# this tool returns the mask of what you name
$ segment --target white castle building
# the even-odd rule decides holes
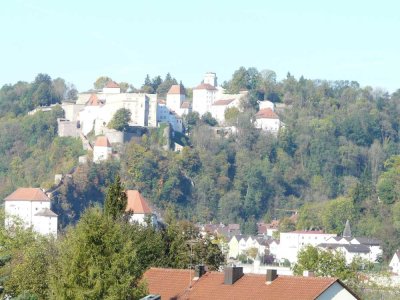
[[[38,188],[19,188],[4,199],[5,205],[5,227],[10,228],[19,223],[26,228],[31,228],[35,231],[43,235],[50,235],[57,236],[58,217],[50,208],[50,200],[42,190]]]
[[[217,77],[215,73],[209,72],[204,75],[202,83],[193,89],[193,100],[192,109],[194,112],[198,112],[200,116],[208,112],[222,125],[225,121],[225,109],[233,107],[239,108],[241,99],[247,95],[246,91],[241,92],[238,94],[226,94],[224,89],[217,85]]]

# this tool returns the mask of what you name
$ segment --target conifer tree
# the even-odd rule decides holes
[[[127,196],[119,175],[116,175],[114,181],[108,188],[104,206],[104,214],[114,220],[120,218],[123,214],[127,204]]]

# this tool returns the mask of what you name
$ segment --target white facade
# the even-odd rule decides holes
[[[206,84],[208,84],[213,86],[216,87],[218,86],[217,82],[217,78],[216,73],[210,72],[206,72],[208,73],[205,73],[203,81]]]
[[[398,251],[397,251],[392,258],[389,264],[390,269],[391,267],[392,272],[398,275],[400,275],[400,261],[399,256],[400,258],[400,252]]]
[[[328,234],[318,231],[293,231],[295,232],[280,233],[280,238],[279,251],[276,258],[279,260],[287,259],[292,263],[296,263],[298,254],[303,247],[310,245],[315,247],[321,243],[325,243],[328,238],[336,236],[336,234]]]
[[[109,93],[107,94],[99,94],[95,95],[100,99],[97,105],[86,105],[79,113],[78,119],[82,129],[82,134],[87,135],[91,130],[95,129],[95,135],[102,134],[118,109],[124,108],[130,110],[131,114],[131,120],[130,125],[150,127],[157,127],[157,94],[127,93]]]
[[[104,161],[110,158],[112,154],[112,148],[110,147],[98,146],[94,146],[93,151],[93,162],[97,162]]]
[[[331,285],[322,293],[315,299],[319,300],[356,300],[357,298],[352,294],[338,282],[336,282]]]
[[[198,112],[200,116],[201,116],[207,112],[210,112],[211,109],[211,105],[215,102],[217,93],[217,89],[210,85],[202,84],[197,87],[193,89],[193,101],[192,108],[193,106],[193,111]]]
[[[52,235],[57,236],[57,232],[58,218],[56,214],[50,210],[50,200],[40,189],[34,188],[19,188],[9,196],[5,198],[5,227],[10,228],[16,224],[20,224],[25,228],[31,228],[35,231],[41,234],[46,235],[52,234]]]
[[[280,122],[279,118],[257,118],[255,122],[255,127],[267,132],[269,132],[275,135],[277,135],[278,132],[281,126],[281,122]]]
[[[167,106],[163,103],[159,103],[158,106],[158,114],[157,112],[158,119],[158,123],[166,122],[167,123],[171,124],[173,130],[179,132],[183,132],[183,125],[182,118],[178,115],[173,112],[174,111],[169,110]]]

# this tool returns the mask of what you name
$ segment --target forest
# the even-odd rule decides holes
[[[200,222],[228,222],[241,223],[243,233],[255,233],[257,222],[281,219],[281,231],[300,229],[320,229],[341,234],[346,220],[350,220],[354,235],[377,237],[383,240],[385,257],[389,257],[400,245],[400,203],[398,185],[400,179],[399,132],[400,90],[391,94],[381,89],[360,86],[356,81],[331,81],[296,78],[289,73],[279,82],[274,71],[240,67],[223,86],[228,92],[249,91],[247,99],[242,103],[240,110],[226,111],[228,123],[238,128],[237,134],[226,136],[215,134],[212,126],[218,125],[207,116],[199,116],[194,112],[184,118],[186,136],[179,136],[187,146],[180,153],[163,150],[156,134],[144,135],[140,143],[131,142],[123,146],[119,161],[110,161],[100,164],[89,163],[77,167],[73,176],[64,182],[55,199],[55,207],[63,227],[76,222],[86,207],[103,204],[106,187],[118,173],[127,188],[140,190],[161,214],[168,209],[174,210],[176,218]],[[21,113],[35,107],[37,101],[27,104],[27,92],[18,95],[19,84],[2,86],[0,93],[1,118],[0,123],[0,195],[5,196],[19,185],[39,186],[49,184],[56,172],[62,173],[74,165],[81,152],[78,141],[57,137],[55,125],[57,110],[49,115],[26,116]],[[269,100],[277,104],[277,113],[285,125],[277,136],[261,132],[252,126],[259,101]],[[163,81],[147,76],[143,89],[150,85],[156,91]],[[291,223],[285,210],[297,210],[299,215],[297,224]],[[36,89],[36,81],[25,84],[27,89]],[[178,82],[169,75],[169,85]],[[51,98],[50,103],[62,101]],[[186,89],[189,98],[192,92]]]

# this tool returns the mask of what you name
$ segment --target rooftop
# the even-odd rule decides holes
[[[113,81],[109,81],[105,86],[105,88],[120,88],[120,87],[117,83]]]
[[[55,217],[59,216],[56,214],[51,210],[47,208],[43,208],[43,209],[36,213],[35,216],[53,217]]]
[[[111,148],[111,145],[107,137],[105,136],[101,136],[97,137],[97,138],[94,146],[97,147],[104,147]]]
[[[194,90],[197,89],[197,90],[201,89],[206,90],[218,90],[215,87],[209,84],[201,83],[203,84],[201,84],[194,88]]]
[[[316,299],[331,286],[336,283],[341,285],[351,293],[338,279],[325,277],[308,277],[286,276],[279,276],[270,284],[266,284],[266,276],[257,274],[245,274],[233,284],[224,284],[224,272],[208,272],[195,281],[194,278],[194,271],[174,269],[150,268],[143,276],[148,285],[149,293],[161,295],[161,299],[216,299],[220,300],[243,299],[295,299],[299,300],[308,299]]]
[[[168,94],[177,94],[184,95],[185,93],[183,86],[180,84],[176,85],[172,85],[168,92]]]
[[[279,118],[275,112],[270,108],[266,108],[258,111],[255,116],[258,119],[264,118],[265,119],[279,119]]]
[[[138,190],[127,190],[126,195],[127,193],[127,206],[125,210],[127,212],[131,211],[131,212],[139,214],[151,214],[152,212],[146,200],[141,194]]]
[[[8,201],[50,201],[50,200],[44,192],[39,188],[19,188],[3,200]]]
[[[225,106],[229,104],[235,100],[233,99],[221,99],[216,101],[211,105],[218,106]]]

